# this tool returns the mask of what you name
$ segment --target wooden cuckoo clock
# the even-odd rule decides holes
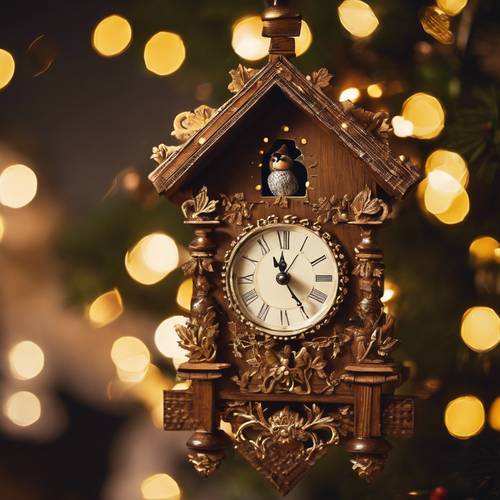
[[[158,192],[180,204],[187,224],[193,228],[194,238],[189,247],[191,258],[183,270],[194,279],[191,313],[187,326],[176,326],[181,346],[189,352],[189,360],[179,367],[178,376],[192,382],[188,390],[164,392],[164,429],[194,431],[187,443],[189,460],[202,475],[213,474],[231,446],[285,495],[330,447],[340,445],[350,452],[353,470],[362,478],[369,480],[382,469],[390,448],[386,439],[412,435],[414,412],[413,399],[393,395],[402,378],[398,365],[389,357],[399,344],[393,335],[394,319],[385,312],[381,300],[384,284],[383,253],[375,241],[375,231],[391,217],[391,203],[405,195],[418,181],[421,173],[404,157],[395,157],[388,146],[390,127],[387,115],[366,111],[349,103],[337,103],[324,93],[332,76],[323,68],[305,77],[288,59],[294,56],[294,38],[300,34],[301,17],[284,2],[276,1],[263,12],[264,36],[271,38],[269,62],[260,70],[243,67],[230,71],[232,98],[216,110],[204,105],[176,117],[172,134],[184,144],[154,147],[152,157],[160,164],[149,176]],[[232,437],[220,430],[221,420],[231,424]]]

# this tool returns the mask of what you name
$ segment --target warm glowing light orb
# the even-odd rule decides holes
[[[138,338],[130,336],[125,336],[117,339],[114,343],[111,350],[111,358],[117,369],[129,373],[143,373],[147,368],[150,362],[150,354],[148,349],[144,343]]]
[[[0,242],[2,241],[5,233],[5,224],[4,220],[0,215]]]
[[[483,352],[488,351],[496,347],[500,341],[500,318],[494,310],[488,307],[472,307],[465,312],[462,319],[461,330],[461,337],[465,344],[471,349],[477,352]]]
[[[125,256],[125,266],[129,274],[132,278],[140,283],[147,285],[151,285],[160,281],[178,266],[179,262],[179,254],[177,246],[174,240],[170,237],[162,233],[152,233],[141,239]]]
[[[184,310],[189,311],[191,303],[193,288],[193,283],[191,277],[183,281],[179,287],[177,292],[176,301],[179,306]]]
[[[352,35],[359,38],[363,38],[369,36],[375,31],[379,24],[379,22],[370,5],[360,0],[345,0],[338,6],[338,13],[340,21],[344,28]]]
[[[313,38],[312,33],[309,26],[304,19],[303,21],[302,19],[300,35],[295,40],[295,48],[296,56],[298,57],[305,53],[311,45]]]
[[[360,93],[359,89],[355,87],[351,87],[346,89],[342,90],[339,96],[339,102],[351,101],[353,103],[359,100],[361,94]]]
[[[429,177],[426,180],[426,184],[423,201],[425,209],[430,213],[435,215],[442,214],[450,210],[456,198],[462,194],[463,188],[460,187],[459,192],[453,191],[448,185],[448,190],[441,190],[440,187],[443,183],[446,187],[446,182],[450,179],[442,179],[434,177],[434,184],[431,184]]]
[[[489,424],[491,428],[497,431],[500,431],[500,397],[497,397],[493,402],[490,407],[489,412],[489,419],[488,417]]]
[[[8,355],[8,360],[10,369],[14,377],[23,380],[34,378],[41,372],[44,366],[45,360],[44,354],[41,348],[35,343],[31,341],[23,341],[13,346]]]
[[[460,223],[465,219],[469,212],[470,208],[470,203],[469,198],[467,192],[463,189],[452,201],[449,207],[443,212],[433,214],[441,222],[445,224],[451,225],[455,224]]]
[[[461,439],[468,439],[478,434],[483,428],[485,421],[485,412],[483,404],[477,397],[470,395],[466,395],[457,398],[449,402],[446,408],[444,417],[445,425],[449,433],[454,437]]]
[[[124,18],[118,15],[111,15],[101,20],[94,29],[92,37],[92,45],[96,52],[103,56],[108,57],[116,56],[124,52],[130,44],[132,37],[132,30],[128,21]]]
[[[438,169],[436,169],[429,172],[428,176],[428,182],[430,187],[435,190],[444,193],[459,194],[463,188],[462,186],[453,176],[446,172]]]
[[[0,203],[11,208],[20,208],[31,202],[34,198],[37,192],[37,178],[34,172],[27,166],[20,164],[16,164],[8,167],[0,173]]]
[[[26,391],[20,391],[11,395],[6,401],[4,405],[4,413],[13,423],[21,427],[27,427],[38,421],[41,415],[41,403],[37,396],[30,392]]]
[[[141,491],[143,500],[180,500],[181,496],[180,488],[175,480],[170,476],[166,474],[155,474],[144,480],[141,485]]]
[[[94,327],[99,328],[104,327],[119,317],[123,312],[123,305],[121,296],[118,289],[115,288],[101,295],[94,300],[89,307],[87,315],[90,322]]]
[[[178,316],[173,316],[166,319],[160,323],[155,332],[154,338],[155,344],[158,349],[165,357],[174,358],[185,361],[187,360],[187,351],[179,346],[179,338],[174,326],[180,324],[185,326],[188,319],[184,316],[176,315]]]
[[[435,170],[439,170],[450,175],[460,183],[464,188],[467,186],[469,178],[469,173],[467,165],[464,159],[457,153],[446,150],[439,149],[430,154],[426,161],[425,168],[427,174]]]
[[[0,89],[6,87],[11,80],[14,74],[15,70],[15,61],[12,55],[7,51],[3,49],[0,49]]]
[[[370,97],[375,98],[379,98],[383,95],[383,91],[382,87],[378,84],[372,84],[367,87],[367,92]]]
[[[391,122],[393,129],[394,134],[398,137],[405,138],[413,135],[414,129],[413,123],[409,120],[404,119],[401,115],[396,115],[392,118]]]
[[[179,69],[185,60],[186,55],[186,51],[184,43],[182,39],[178,34],[170,32],[163,31],[157,33],[151,37],[145,45],[144,54],[145,65],[148,70],[160,76],[165,76],[173,73]]]
[[[402,109],[402,114],[403,118],[413,123],[413,134],[416,138],[423,139],[431,139],[437,137],[444,127],[445,119],[444,110],[439,100],[429,94],[421,93],[416,93],[408,98],[404,103]]]
[[[234,24],[232,30],[232,40],[231,45],[236,54],[242,58],[251,61],[255,61],[261,59],[267,55],[269,51],[270,39],[262,36],[263,23],[260,16],[250,16],[237,20]]]
[[[443,11],[450,16],[453,16],[459,14],[467,4],[468,0],[437,0],[437,6]]]
[[[386,279],[384,285],[384,291],[381,300],[384,304],[391,302],[397,295],[399,290],[398,286],[390,280]]]
[[[500,249],[500,245],[498,241],[494,238],[490,236],[477,237],[470,245],[469,248],[470,255],[475,262],[480,263],[492,262],[498,260],[498,250]]]

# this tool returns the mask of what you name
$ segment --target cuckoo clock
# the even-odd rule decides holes
[[[387,439],[412,435],[415,409],[411,398],[393,395],[401,380],[401,371],[390,355],[399,344],[394,335],[394,318],[385,312],[381,300],[384,284],[383,254],[374,237],[378,228],[391,219],[391,205],[416,185],[421,173],[404,157],[392,155],[387,139],[391,131],[387,115],[332,100],[326,92],[331,76],[324,68],[305,76],[288,60],[294,56],[294,38],[300,34],[301,17],[284,2],[275,2],[263,12],[264,36],[271,38],[269,62],[260,70],[242,67],[232,70],[229,90],[235,95],[218,109],[203,106],[175,117],[173,134],[182,145],[154,147],[152,156],[159,164],[149,177],[158,192],[181,205],[186,224],[193,228],[194,238],[189,247],[191,258],[182,268],[194,281],[189,323],[176,327],[181,346],[189,353],[189,361],[179,366],[178,377],[191,381],[190,389],[164,392],[164,429],[194,431],[187,443],[189,460],[202,475],[212,475],[231,446],[285,495],[331,446],[343,446],[351,455],[352,468],[361,478],[369,480],[382,469],[390,448]],[[223,420],[231,425],[231,436],[219,429]]]

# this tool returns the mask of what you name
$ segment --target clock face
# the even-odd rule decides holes
[[[272,223],[266,226],[255,228],[241,238],[229,254],[226,263],[226,290],[230,297],[231,303],[250,325],[263,332],[280,337],[289,337],[316,328],[335,311],[339,289],[339,267],[338,260],[330,242],[315,231],[299,224]]]

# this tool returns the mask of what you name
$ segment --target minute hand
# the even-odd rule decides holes
[[[291,288],[288,283],[286,285],[292,297],[296,302],[296,304],[298,307],[302,307],[302,303],[295,294]]]

